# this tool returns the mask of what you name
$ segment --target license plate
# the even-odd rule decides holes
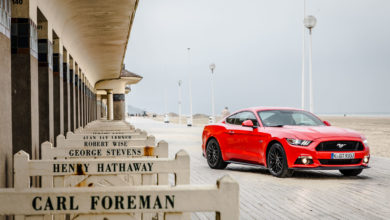
[[[331,155],[331,159],[354,159],[355,157],[355,153],[332,153]]]

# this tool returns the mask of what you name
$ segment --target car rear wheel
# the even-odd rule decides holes
[[[288,168],[287,160],[285,152],[281,144],[277,143],[274,143],[270,148],[267,155],[267,166],[271,174],[274,176],[282,178],[292,176],[293,172],[293,170],[289,169]]]
[[[207,143],[206,152],[206,156],[209,167],[213,169],[222,169],[226,168],[227,164],[224,160],[223,162],[223,160],[219,144],[216,139],[212,139]]]
[[[362,171],[364,169],[345,169],[343,170],[338,170],[345,176],[355,176],[359,175]]]

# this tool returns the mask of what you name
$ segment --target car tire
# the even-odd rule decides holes
[[[219,144],[217,140],[215,139],[210,139],[212,140],[208,141],[206,148],[206,157],[209,167],[213,169],[225,169],[228,164],[223,160]]]
[[[270,148],[267,155],[267,166],[270,173],[274,176],[281,178],[288,177],[292,176],[294,171],[288,168],[287,158],[283,147],[280,143],[274,143]]]
[[[363,170],[364,169],[345,169],[343,170],[339,170],[341,174],[342,173],[345,176],[356,176],[360,174]]]

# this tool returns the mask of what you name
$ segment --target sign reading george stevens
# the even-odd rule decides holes
[[[108,148],[104,148],[98,147],[100,148],[80,148],[60,149],[66,151],[66,155],[69,157],[95,157],[116,156],[141,156],[145,155],[145,151],[150,148],[144,149],[146,147],[124,147],[114,148],[112,147]]]

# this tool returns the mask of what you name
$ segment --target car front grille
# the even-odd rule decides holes
[[[320,163],[324,165],[346,165],[359,164],[361,161],[361,159],[319,159]]]
[[[364,147],[362,143],[358,141],[327,141],[325,142],[321,142],[316,148],[317,151],[363,151],[364,149]]]

